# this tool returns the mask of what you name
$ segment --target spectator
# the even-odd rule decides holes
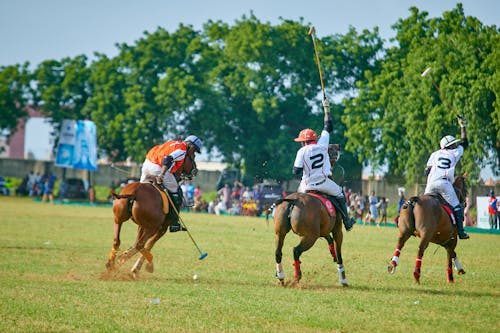
[[[368,222],[372,223],[376,223],[378,216],[378,208],[377,210],[378,199],[375,195],[375,191],[372,191],[368,198],[369,208],[369,210],[366,216],[365,220],[365,224],[368,224]]]
[[[498,205],[497,207],[498,201],[493,190],[490,190],[490,197],[488,201],[488,209],[490,228],[493,229],[499,229],[500,225],[499,226],[498,215]]]
[[[471,206],[469,197],[467,195],[466,200],[466,205],[464,209],[464,226],[473,226],[474,224],[470,211]]]
[[[188,182],[186,185],[186,190],[185,194],[186,198],[186,204],[188,208],[193,206],[195,201],[194,199],[195,187],[191,182]]]
[[[42,202],[46,201],[51,203],[54,204],[54,200],[53,193],[56,177],[52,175],[48,174],[48,175],[44,177],[43,190]]]
[[[251,190],[250,191],[250,187],[246,186],[245,189],[242,194],[242,199],[244,202],[248,202],[253,200],[253,194]]]
[[[377,203],[380,214],[380,220],[378,224],[379,226],[383,221],[385,227],[387,224],[387,216],[388,198],[382,197],[378,204]]]
[[[231,188],[230,188],[228,183],[226,183],[223,188],[222,188],[218,191],[218,195],[220,200],[220,202],[222,202],[224,209],[225,210],[231,207]]]

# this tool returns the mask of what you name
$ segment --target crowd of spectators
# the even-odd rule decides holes
[[[192,203],[191,211],[196,212],[204,212],[219,215],[232,215],[259,216],[266,207],[263,207],[260,200],[261,193],[257,185],[252,187],[248,186],[244,186],[241,182],[235,181],[232,187],[227,183],[217,191],[217,195],[211,202],[206,202],[202,197],[202,189],[198,186],[195,187],[189,183],[183,185],[184,198],[188,206]]]

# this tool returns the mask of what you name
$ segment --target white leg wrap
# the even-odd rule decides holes
[[[276,276],[278,279],[283,280],[285,276],[282,266],[282,264],[280,263],[278,264],[276,264],[276,272],[277,270]]]
[[[463,268],[458,258],[458,257],[454,258],[453,257],[452,261],[454,265],[456,270],[459,271],[463,269]]]
[[[399,264],[399,257],[397,256],[393,256],[392,261],[395,262],[396,266]]]
[[[345,270],[344,266],[338,265],[337,264],[339,278],[339,282],[344,285],[346,285],[348,283],[346,278],[345,275]]]

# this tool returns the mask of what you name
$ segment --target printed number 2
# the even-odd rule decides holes
[[[437,167],[441,169],[449,169],[451,166],[451,160],[447,158],[441,157],[438,160]]]
[[[314,169],[318,168],[322,168],[323,166],[324,155],[322,154],[318,154],[310,157],[311,162],[312,160],[311,168]]]

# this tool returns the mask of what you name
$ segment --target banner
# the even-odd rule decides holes
[[[486,229],[490,229],[488,209],[488,203],[489,197],[486,196],[482,197],[478,196],[477,199],[477,227],[479,228]]]
[[[96,126],[92,121],[86,120],[82,121],[68,120],[67,119],[62,122],[55,162],[56,166],[69,168],[82,169],[92,171],[97,171],[97,154],[96,131]]]

